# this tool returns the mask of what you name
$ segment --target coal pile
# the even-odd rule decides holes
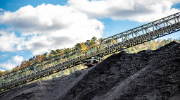
[[[115,54],[109,57],[100,63],[88,69],[78,71],[68,76],[63,77],[50,80],[46,81],[40,81],[24,86],[17,88],[11,90],[0,94],[0,100],[180,100],[180,43],[172,42],[156,50],[146,50],[133,54],[129,54],[123,51],[118,54]]]

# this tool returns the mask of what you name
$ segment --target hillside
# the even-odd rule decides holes
[[[17,88],[11,90],[0,94],[0,100],[179,100],[180,96],[180,44],[176,42],[172,42],[156,50],[144,50],[133,54],[129,54],[124,51],[117,54],[114,54],[95,66],[91,68],[82,70],[69,75],[57,78],[50,80],[42,81],[38,81],[34,83]]]

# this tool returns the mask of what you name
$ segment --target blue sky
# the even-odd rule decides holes
[[[49,51],[53,49],[65,48],[74,46],[76,43],[85,41],[92,38],[93,36],[105,38],[109,36],[113,35],[144,24],[157,19],[176,13],[180,11],[180,0],[153,0],[149,1],[145,0],[144,1],[140,0],[1,0],[0,3],[0,70],[10,70],[20,64],[22,61],[27,60],[35,55],[42,54]],[[180,37],[179,32],[163,37],[164,38],[169,38],[176,39]]]

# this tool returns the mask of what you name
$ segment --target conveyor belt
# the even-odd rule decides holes
[[[96,46],[92,47],[85,51],[85,52],[89,52],[82,55],[81,52],[83,51],[79,50],[73,50],[64,54],[60,55],[57,57],[51,60],[51,63],[59,61],[63,58],[69,58],[74,56],[74,59],[70,59],[70,60],[59,63],[57,63],[50,67],[44,69],[44,65],[48,64],[50,63],[46,63],[42,62],[38,65],[38,64],[24,68],[21,69],[17,71],[6,74],[1,77],[0,86],[0,88],[1,92],[6,91],[32,81],[51,74],[56,73],[58,72],[80,64],[84,61],[91,58],[92,57],[98,57],[100,58],[106,55],[108,55],[136,45],[141,44],[145,42],[150,41],[163,36],[176,32],[180,30],[180,23],[179,21],[180,17],[180,13],[177,13],[163,18],[135,28],[115,35],[104,39],[102,39],[101,44],[98,45],[100,46]],[[113,39],[117,43],[113,44],[112,44]],[[76,57],[75,56],[75,55],[79,55],[78,54],[82,56]],[[23,76],[19,77],[19,74]]]

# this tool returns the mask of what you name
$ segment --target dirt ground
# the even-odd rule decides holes
[[[118,54],[115,54],[109,57],[100,63],[88,69],[81,70],[74,73],[68,76],[61,77],[46,81],[40,81],[24,86],[16,88],[6,92],[0,94],[0,100],[180,100],[180,44],[175,42],[171,42],[171,43],[164,46],[154,51],[152,50],[146,50],[133,54],[129,54],[123,51]]]

